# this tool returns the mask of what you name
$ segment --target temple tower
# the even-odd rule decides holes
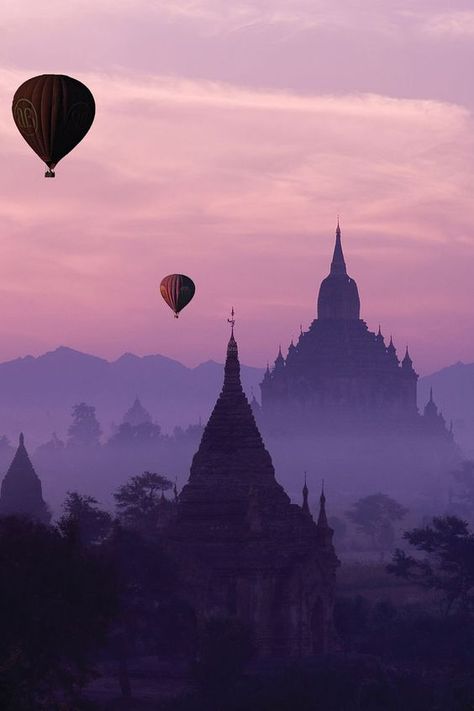
[[[19,438],[19,445],[8,470],[2,482],[0,493],[0,516],[6,516],[11,515],[28,517],[45,524],[49,523],[51,516],[47,506],[43,499],[41,482],[34,469],[27,452],[24,442],[23,432]]]
[[[302,330],[297,343],[291,343],[285,358],[280,347],[273,369],[268,368],[261,385],[261,422],[265,434],[280,436],[287,433],[327,434],[331,435],[343,433],[363,434],[422,431],[416,401],[417,376],[407,349],[401,364],[392,337],[386,347],[380,327],[377,334],[370,331],[360,316],[360,301],[357,283],[348,274],[342,246],[341,227],[337,223],[335,243],[329,274],[321,283],[317,303],[317,316],[306,332]]]
[[[189,480],[179,495],[177,519],[168,534],[168,546],[180,565],[185,582],[184,588],[200,622],[213,616],[235,617],[252,627],[260,656],[303,656],[330,649],[333,642],[332,618],[337,560],[333,547],[322,539],[317,526],[307,511],[292,503],[276,478],[271,458],[264,444],[240,381],[240,367],[232,317],[232,330],[227,349],[223,387],[203,434],[200,446],[193,459]]]

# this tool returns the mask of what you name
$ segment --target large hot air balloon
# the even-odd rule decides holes
[[[39,157],[45,162],[48,168],[44,177],[55,177],[54,169],[58,162],[82,140],[90,128],[95,117],[95,104],[93,96],[89,89],[79,81],[67,76],[46,74],[29,79],[18,88],[13,98],[12,109],[14,121],[22,136]]]
[[[163,278],[160,285],[160,291],[163,298],[174,312],[176,319],[181,310],[192,300],[195,292],[195,284],[188,276],[180,274],[172,274]]]

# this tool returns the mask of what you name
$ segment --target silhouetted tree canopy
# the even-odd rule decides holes
[[[197,662],[195,666],[195,677],[203,691],[214,696],[220,694],[241,676],[245,668],[255,655],[256,649],[252,634],[251,629],[237,619],[227,618],[215,618],[207,621],[201,636]]]
[[[404,537],[412,546],[425,555],[421,557],[410,556],[398,548],[394,554],[393,563],[388,566],[388,571],[429,589],[438,591],[442,594],[446,604],[446,615],[453,611],[468,614],[472,612],[474,600],[474,536],[470,531],[467,523],[454,516],[434,517],[432,525],[405,532]]]
[[[112,570],[104,558],[97,552],[86,552],[68,537],[61,536],[59,530],[26,520],[12,517],[0,519],[0,566],[2,583],[0,587],[0,708],[4,711],[59,710],[59,702],[63,696],[72,697],[77,689],[91,676],[91,654],[105,639],[107,628],[116,606],[115,587]]]
[[[453,477],[456,483],[456,497],[460,506],[464,513],[471,517],[474,515],[474,461],[467,460],[461,463],[458,469],[452,472]]]
[[[142,474],[134,476],[114,493],[118,515],[124,525],[148,534],[156,532],[167,503],[164,499],[164,492],[172,488],[172,482],[164,476],[153,472],[146,471]]]
[[[36,453],[39,454],[50,454],[48,453],[54,454],[63,451],[65,446],[64,442],[59,438],[55,431],[53,432],[50,440],[38,446]]]
[[[346,516],[353,522],[360,531],[369,537],[374,548],[384,551],[388,550],[392,547],[394,540],[393,522],[400,520],[406,515],[407,511],[403,506],[389,496],[381,493],[377,493],[360,499],[353,505],[352,509],[346,512]]]
[[[68,430],[68,446],[96,446],[100,444],[100,437],[102,433],[100,425],[96,417],[96,408],[83,402],[74,406],[72,413],[73,421]]]
[[[104,540],[110,532],[112,527],[112,517],[109,513],[98,508],[98,503],[96,499],[90,496],[81,495],[76,492],[69,492],[63,505],[64,513],[58,522],[59,530],[65,535],[77,535],[82,546],[96,545],[104,541]]]
[[[124,422],[119,426],[118,431],[108,439],[108,445],[120,445],[124,446],[149,444],[158,442],[161,437],[161,427],[151,422],[145,422],[135,425],[133,425],[128,422]]]
[[[131,688],[128,671],[128,661],[139,645],[142,652],[155,653],[162,630],[167,628],[162,619],[171,600],[177,597],[177,573],[174,563],[164,552],[156,541],[141,535],[137,531],[124,528],[116,523],[112,534],[103,547],[116,572],[116,593],[118,601],[118,614],[110,631],[109,640],[110,649],[118,664],[118,678],[123,697],[131,697]]]

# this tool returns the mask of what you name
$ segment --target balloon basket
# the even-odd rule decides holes
[[[54,178],[55,176],[55,172],[52,170],[47,170],[44,175],[45,178]]]

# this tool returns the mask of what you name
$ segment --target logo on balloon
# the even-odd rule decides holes
[[[74,129],[79,131],[84,130],[88,130],[92,122],[92,114],[90,106],[84,102],[76,102],[70,109],[67,116],[67,124],[72,125]]]
[[[38,120],[36,111],[32,103],[26,99],[19,99],[13,109],[14,119],[17,126],[22,133],[28,136],[32,135],[36,132],[38,124]]]

